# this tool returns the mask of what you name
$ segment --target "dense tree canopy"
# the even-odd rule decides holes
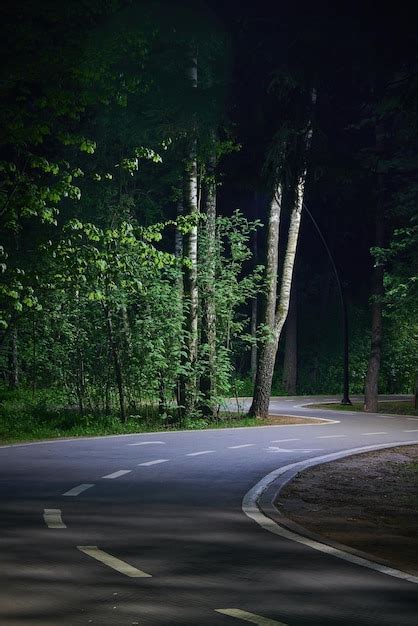
[[[327,254],[303,209],[304,203],[315,217],[335,259],[348,303],[350,332],[351,392],[367,393],[413,391],[418,330],[416,312],[418,78],[413,26],[403,14],[374,14],[368,3],[337,15],[331,7],[294,7],[236,2],[152,2],[79,0],[67,4],[35,1],[3,4],[0,34],[3,61],[0,77],[0,243],[0,365],[3,385],[42,394],[86,419],[156,415],[161,422],[218,419],[225,397],[253,393],[250,354],[258,349],[261,362],[275,331],[267,316],[272,301],[281,326],[272,360],[272,392],[327,393],[342,390],[341,326],[337,289]],[[296,213],[301,223],[293,243],[297,255],[288,274],[287,233],[294,227]],[[272,238],[271,211],[276,201],[281,216],[276,239]],[[281,300],[284,281],[293,279],[292,294]],[[278,342],[289,309],[287,340]],[[291,386],[287,364],[282,381],[283,361],[293,363]],[[276,256],[266,258],[272,241]]]

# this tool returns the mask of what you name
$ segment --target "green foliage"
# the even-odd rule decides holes
[[[206,166],[209,158],[216,154],[221,171],[223,157],[239,149],[223,119],[229,52],[220,25],[213,23],[210,14],[165,3],[166,14],[159,16],[159,4],[112,0],[62,4],[45,0],[40,19],[37,3],[7,4],[0,28],[0,38],[5,42],[0,73],[0,230],[0,371],[5,382],[13,370],[12,350],[16,348],[21,390],[9,396],[2,391],[3,437],[72,435],[168,428],[176,423],[179,380],[205,377],[213,366],[211,348],[204,338],[201,307],[199,311],[199,347],[196,367],[184,362],[188,305],[181,288],[184,271],[191,265],[190,259],[173,257],[174,230],[185,236],[196,225],[199,239],[198,287],[201,301],[213,292],[216,327],[212,402],[218,412],[225,396],[252,393],[251,381],[236,379],[254,338],[248,334],[248,302],[264,289],[261,267],[252,268],[249,239],[261,223],[249,221],[239,212],[217,218],[215,246],[208,240],[203,215],[177,215],[191,138],[197,138],[199,186],[216,182]],[[376,259],[386,264],[386,311],[388,327],[382,371],[382,390],[409,389],[418,332],[412,320],[417,278],[411,269],[416,259],[417,230],[411,216],[416,203],[417,187],[413,180],[417,165],[414,155],[416,117],[413,93],[405,107],[398,107],[400,96],[382,98],[376,112],[393,131],[392,150],[379,159],[370,147],[361,154],[364,181],[372,171],[390,177],[390,201],[385,209],[398,228],[386,250],[375,250]],[[339,390],[342,370],[336,350],[340,337],[333,314],[320,338],[304,338],[298,389],[304,393]],[[281,136],[276,138],[280,153],[271,152],[271,169],[275,175],[285,140],[292,159],[306,121],[293,106],[284,111],[287,102],[300,100],[298,81],[289,75],[271,83],[272,94],[282,85],[280,117],[284,120]],[[362,391],[369,339],[364,315],[353,308],[351,349],[352,391]],[[199,84],[193,88],[188,77],[190,49],[198,44]],[[210,424],[197,411],[184,417],[185,426],[199,428]],[[126,409],[126,424],[117,418],[121,403]],[[373,111],[368,111],[362,129],[373,123]],[[274,392],[281,392],[279,371],[274,382]],[[260,328],[258,341],[266,340],[265,328]],[[215,141],[215,128],[223,139]],[[303,323],[310,331],[310,319]]]
[[[395,229],[392,240],[387,248],[372,248],[371,252],[377,263],[386,263],[384,304],[388,315],[394,315],[400,308],[414,312],[418,296],[418,277],[417,273],[418,261],[418,226],[411,219],[411,226]]]
[[[252,271],[247,271],[246,264],[252,257],[249,246],[250,236],[260,225],[259,221],[248,221],[238,209],[229,217],[218,217],[216,221],[216,239],[215,250],[210,251],[206,232],[202,230],[199,236],[200,261],[198,268],[198,285],[203,296],[212,287],[215,306],[216,328],[216,353],[214,366],[216,374],[214,383],[215,393],[213,401],[217,407],[222,403],[222,399],[230,395],[234,395],[234,365],[238,355],[249,348],[250,339],[247,333],[248,319],[243,307],[259,290],[262,278],[262,266],[258,266]],[[208,360],[209,346],[200,342],[198,370],[201,375],[209,367]],[[214,276],[212,277],[207,260],[212,253],[214,260]]]
[[[338,303],[335,303],[323,323],[328,328],[326,333],[319,329],[314,333],[311,325],[309,335],[303,334],[301,338],[302,348],[299,355],[298,394],[312,394],[341,393],[343,370],[341,344],[341,324]],[[413,388],[418,336],[417,325],[413,317],[401,317],[398,312],[394,317],[385,317],[379,389],[379,393],[410,393]],[[367,369],[370,344],[370,325],[368,311],[355,307],[350,307],[349,312],[350,336],[350,393],[361,395],[364,391],[364,385]],[[279,368],[277,379],[281,381],[281,372]]]

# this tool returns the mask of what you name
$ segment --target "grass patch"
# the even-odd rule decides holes
[[[155,407],[147,407],[143,415],[131,415],[124,424],[116,415],[80,415],[74,407],[65,406],[65,399],[60,393],[53,390],[37,390],[34,398],[28,390],[9,391],[2,389],[0,393],[0,443],[5,444],[50,439],[129,434],[163,431],[215,429],[303,423],[315,423],[319,421],[287,416],[271,416],[266,420],[251,418],[242,413],[230,412],[222,412],[216,421],[199,418],[185,419],[180,423],[175,412],[161,416]]]
[[[390,401],[386,402],[378,402],[378,413],[400,415],[418,415],[418,409],[415,409],[412,401]],[[329,403],[313,404],[308,406],[314,408],[321,408],[342,411],[352,411],[363,412],[363,403],[356,402],[351,405],[343,405],[339,403]]]

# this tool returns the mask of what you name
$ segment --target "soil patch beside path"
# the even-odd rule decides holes
[[[309,530],[337,542],[354,548],[386,562],[399,569],[418,575],[418,535],[417,530],[418,508],[418,445],[405,446],[358,455],[320,465],[300,472],[281,492],[275,505],[285,516]]]
[[[259,425],[283,425],[306,424],[322,424],[329,423],[328,419],[315,418],[280,415],[269,415],[268,418],[258,420]]]

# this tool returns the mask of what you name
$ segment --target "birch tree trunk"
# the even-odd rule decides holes
[[[268,295],[265,319],[267,331],[273,330],[260,351],[255,387],[252,404],[248,415],[260,418],[267,418],[276,356],[281,333],[288,313],[293,273],[300,227],[307,170],[306,165],[298,178],[296,190],[296,196],[291,215],[285,256],[282,270],[280,294],[276,305],[275,295],[277,287],[270,282],[272,276],[277,280],[278,245],[275,252],[270,248],[270,242],[274,241],[276,237],[274,232],[275,226],[273,203],[269,227],[273,227],[273,231],[268,238],[267,266],[268,270]],[[310,122],[305,139],[305,161],[309,152],[312,136],[312,126]],[[312,106],[316,104],[316,91],[312,90],[311,94]],[[270,269],[270,263],[276,262],[275,270]]]
[[[183,364],[183,373],[180,383],[180,399],[186,415],[190,415],[193,411],[196,399],[196,367],[198,343],[198,296],[197,273],[197,222],[199,210],[198,201],[197,154],[197,141],[195,136],[191,139],[186,173],[184,206],[187,214],[195,217],[195,223],[187,235],[185,250],[189,264],[184,273],[184,299],[186,310],[186,347],[187,355],[186,360]],[[189,72],[189,77],[193,88],[197,88],[197,57],[192,57]]]
[[[183,236],[179,229],[176,227],[175,236],[175,255],[176,259],[181,259],[183,255]],[[179,199],[177,203],[177,218],[180,218],[183,214],[183,200]]]
[[[177,303],[180,312],[184,310],[183,295],[184,297],[184,289],[183,270],[180,270],[181,266],[180,264],[184,253],[184,243],[183,236],[178,227],[176,227],[175,234],[175,246],[174,250],[175,256],[178,262],[179,272],[176,281],[177,299],[178,297]],[[185,400],[185,377],[181,374],[177,380],[175,392],[178,406],[183,407]],[[181,197],[177,203],[177,219],[181,217],[184,213],[183,196],[183,192]],[[180,417],[184,409],[179,409]]]
[[[285,335],[285,349],[283,369],[283,385],[284,389],[287,393],[292,395],[296,394],[297,374],[298,357],[297,348],[297,296],[296,285],[294,284],[291,291],[289,310],[286,322]]]
[[[207,170],[207,178],[205,204],[206,221],[205,226],[206,235],[205,278],[202,287],[202,344],[206,346],[206,368],[201,377],[200,385],[202,396],[202,411],[206,416],[215,418],[217,413],[214,396],[216,391],[216,321],[215,298],[215,264],[216,258],[215,254],[216,238],[216,183],[215,179],[216,157],[214,151],[209,159]]]
[[[257,358],[258,350],[256,341],[257,333],[258,306],[257,293],[251,301],[251,310],[250,329],[250,333],[252,338],[251,351],[250,363],[251,379],[254,384],[256,379],[257,365]]]
[[[267,286],[264,320],[265,331],[267,335],[264,342],[260,347],[256,373],[253,401],[249,414],[259,416],[259,406],[266,406],[266,395],[268,395],[267,406],[268,404],[273,372],[273,367],[270,373],[270,363],[275,361],[277,348],[274,330],[277,290],[278,255],[279,235],[282,198],[282,186],[280,182],[270,204],[267,247],[266,280]]]

